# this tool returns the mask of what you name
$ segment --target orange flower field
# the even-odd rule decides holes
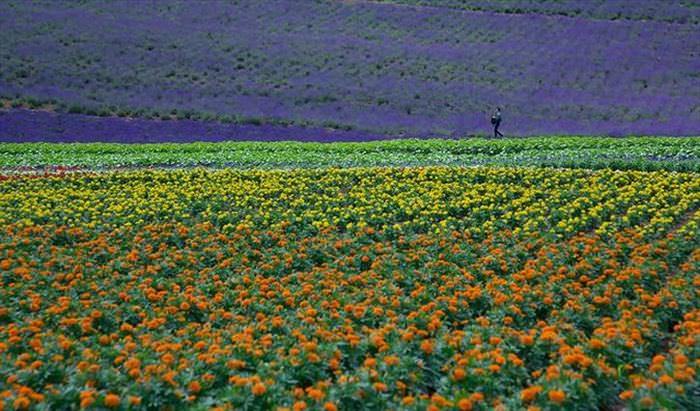
[[[0,185],[0,409],[288,409],[293,410],[428,409],[691,409],[699,404],[700,324],[700,177],[697,173],[481,167],[293,169],[289,170],[147,170],[4,176]]]

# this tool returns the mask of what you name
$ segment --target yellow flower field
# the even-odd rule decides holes
[[[437,409],[628,409],[691,408],[697,404],[700,355],[700,176],[694,173],[518,168],[466,168],[426,167],[287,170],[153,170],[4,177],[0,188],[0,409],[183,409]]]

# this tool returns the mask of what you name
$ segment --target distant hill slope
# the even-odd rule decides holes
[[[0,26],[4,29],[0,48],[0,95],[6,108],[12,105],[94,115],[153,118],[183,118],[255,125],[268,124],[352,130],[372,134],[457,136],[490,132],[489,114],[497,104],[504,107],[502,131],[509,135],[576,134],[697,135],[700,128],[700,36],[697,24],[669,23],[665,20],[695,22],[697,14],[692,2],[644,1],[643,7],[629,8],[623,2],[577,1],[552,2],[516,1],[449,1],[429,2],[443,7],[413,7],[401,4],[355,1],[242,1],[232,2],[47,2],[3,1],[0,5]],[[405,0],[400,3],[427,3],[419,0]],[[11,137],[0,129],[0,139]]]

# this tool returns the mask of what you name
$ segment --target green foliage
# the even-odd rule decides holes
[[[104,168],[149,166],[184,167],[199,165],[215,167],[308,168],[323,167],[406,166],[448,165],[477,166],[491,165],[610,169],[655,171],[659,170],[700,172],[700,138],[645,137],[627,138],[579,137],[538,137],[534,138],[496,140],[480,139],[445,140],[441,139],[417,140],[411,139],[350,143],[256,142],[129,144],[92,143],[88,144],[50,144],[44,143],[0,144],[0,168],[65,166],[98,169]]]

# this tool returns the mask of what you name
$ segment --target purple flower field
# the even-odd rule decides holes
[[[474,11],[486,11],[516,14],[534,13],[538,14],[589,18],[607,20],[640,20],[682,23],[700,23],[700,5],[692,1],[652,0],[378,0],[379,2],[419,6],[442,7]]]
[[[156,120],[137,118],[101,117],[78,114],[55,113],[46,111],[13,110],[0,113],[0,142],[95,142],[134,143],[178,142],[205,141],[209,142],[228,141],[302,141],[325,142],[345,141],[349,142],[386,139],[391,136],[350,130],[339,130],[309,127],[273,125],[227,124],[210,121],[180,120]]]
[[[242,1],[232,2],[43,2],[5,1],[0,4],[0,25],[4,31],[0,49],[0,96],[7,106],[55,110],[58,114],[5,109],[0,119],[0,141],[50,140],[55,141],[169,141],[239,139],[280,139],[341,140],[374,139],[386,136],[459,136],[490,133],[489,115],[497,104],[504,108],[502,131],[507,135],[696,135],[700,133],[700,29],[697,8],[686,1],[645,0],[639,8],[622,1],[572,0],[557,3],[529,0],[510,0],[506,2],[446,0],[428,3],[420,0],[384,1]]]

